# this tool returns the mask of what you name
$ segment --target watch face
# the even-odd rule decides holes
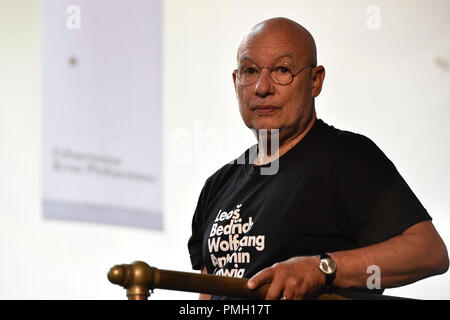
[[[328,258],[325,258],[321,260],[320,261],[319,267],[322,272],[326,274],[333,274],[336,270],[336,265],[334,261],[332,259]]]

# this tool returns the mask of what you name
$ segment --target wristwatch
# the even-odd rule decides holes
[[[336,276],[336,274],[337,266],[335,262],[327,253],[324,253],[319,256],[320,260],[319,265],[319,269],[325,276],[325,288],[327,289],[331,288],[333,282]]]

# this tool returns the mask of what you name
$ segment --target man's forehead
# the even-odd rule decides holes
[[[286,40],[287,39],[269,39],[262,37],[257,37],[259,38],[244,39],[238,50],[237,57],[238,61],[241,62],[247,60],[260,60],[260,59],[273,61],[278,60],[285,60],[294,61],[301,60],[307,51],[306,48],[302,48],[301,44]]]

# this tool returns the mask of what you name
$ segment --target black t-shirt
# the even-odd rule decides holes
[[[279,158],[278,171],[273,175],[261,174],[262,166],[253,165],[254,149],[250,148],[244,153],[245,161],[240,158],[224,166],[208,178],[201,192],[192,222],[192,233],[188,245],[193,269],[199,270],[205,265],[209,274],[249,278],[264,268],[296,256],[305,256],[358,248],[381,242],[399,234],[416,223],[432,219],[400,175],[393,164],[371,140],[362,135],[340,130],[317,119],[310,132],[288,152]]]

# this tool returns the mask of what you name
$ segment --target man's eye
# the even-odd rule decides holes
[[[289,68],[280,66],[281,67],[277,67],[273,70],[278,73],[283,74],[291,73],[290,69]]]
[[[248,67],[244,69],[244,73],[249,75],[257,73],[257,70],[255,68],[251,67]]]

